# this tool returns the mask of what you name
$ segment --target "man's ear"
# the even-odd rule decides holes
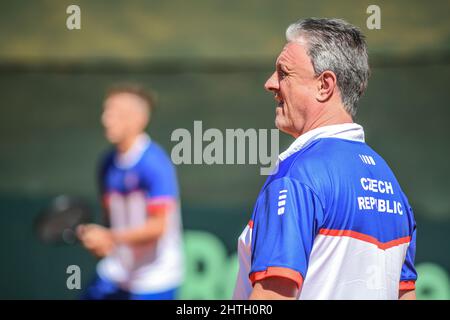
[[[318,77],[317,81],[318,91],[316,97],[316,99],[320,102],[324,102],[330,99],[332,96],[336,88],[337,84],[337,78],[334,72],[328,70],[326,71],[325,71]]]

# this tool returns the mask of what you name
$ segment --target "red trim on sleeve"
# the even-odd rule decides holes
[[[296,283],[298,289],[301,289],[303,281],[303,277],[300,273],[292,269],[283,267],[269,267],[263,271],[255,272],[251,273],[249,277],[253,286],[255,282],[266,278],[273,277],[280,277],[292,280]]]
[[[175,199],[168,197],[157,197],[159,198],[154,198],[150,199],[147,203],[147,211],[148,215],[155,215],[168,214],[173,211],[176,207],[177,202]]]
[[[248,223],[249,228],[252,229],[253,229],[254,222],[252,221],[254,220],[250,220]]]
[[[399,290],[415,290],[415,281],[411,280],[412,281],[400,281]]]

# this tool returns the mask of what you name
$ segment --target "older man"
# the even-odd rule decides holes
[[[357,28],[340,19],[312,19],[299,20],[286,30],[287,43],[278,57],[275,71],[265,84],[265,88],[273,93],[277,102],[275,124],[281,130],[297,139],[279,157],[278,171],[268,178],[257,199],[251,219],[239,239],[240,268],[234,295],[234,299],[382,299],[415,298],[415,282],[417,275],[414,266],[416,226],[411,208],[394,175],[382,157],[365,143],[363,127],[353,122],[359,98],[367,87],[369,72],[367,49],[363,35]]]

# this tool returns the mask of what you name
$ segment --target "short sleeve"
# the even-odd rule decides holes
[[[404,263],[401,272],[400,285],[399,290],[415,290],[415,282],[417,279],[417,272],[414,264],[416,248],[416,229],[414,226],[414,230],[407,251]]]
[[[150,198],[163,197],[161,196],[178,198],[178,187],[175,169],[171,163],[166,159],[163,158],[159,163],[155,163],[151,164],[150,168],[146,172],[145,177],[148,188],[147,191],[147,197]]]
[[[161,152],[148,159],[147,164],[143,171],[143,175],[145,180],[148,213],[152,215],[155,214],[170,212],[176,205],[178,197],[178,183],[174,166],[166,154]]]
[[[314,192],[307,186],[293,179],[286,177],[272,181],[263,191],[258,199],[253,216],[252,245],[252,257],[250,277],[252,284],[259,280],[275,276],[288,278],[296,282],[300,289],[307,271],[309,258],[311,252],[314,239],[318,231],[318,227],[323,219],[323,208],[320,201]]]

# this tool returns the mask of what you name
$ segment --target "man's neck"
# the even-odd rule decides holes
[[[116,147],[119,153],[123,154],[130,150],[131,148],[139,137],[141,135],[139,134],[135,135],[133,135],[128,137],[117,144],[116,143]]]
[[[339,124],[348,123],[353,123],[352,117],[346,112],[342,106],[336,106],[332,107],[327,107],[323,108],[321,112],[316,116],[314,117],[312,121],[306,122],[302,130],[295,138],[307,132],[320,127]]]

